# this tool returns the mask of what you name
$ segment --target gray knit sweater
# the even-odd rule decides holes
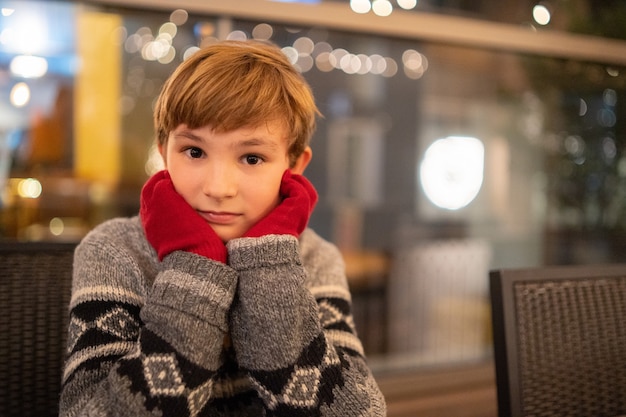
[[[60,405],[60,416],[380,416],[385,415],[384,399],[365,361],[361,344],[356,335],[350,308],[350,298],[342,259],[337,248],[308,229],[298,239],[284,235],[234,239],[228,243],[228,266],[188,252],[174,252],[159,262],[154,250],[146,240],[139,218],[108,220],[88,234],[76,250],[69,326],[68,349]]]

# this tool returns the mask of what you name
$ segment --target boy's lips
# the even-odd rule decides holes
[[[199,211],[200,215],[208,222],[212,224],[219,224],[224,225],[233,223],[239,216],[239,214],[230,212],[203,211]]]

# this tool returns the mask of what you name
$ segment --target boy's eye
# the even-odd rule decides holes
[[[200,149],[196,147],[192,147],[188,149],[187,148],[187,153],[189,156],[190,157],[195,159],[200,158],[203,156],[203,151]]]
[[[262,160],[259,156],[255,155],[246,155],[244,158],[245,162],[250,165],[254,165],[258,164],[262,162]]]

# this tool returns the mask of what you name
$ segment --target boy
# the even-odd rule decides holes
[[[202,49],[179,66],[166,83],[155,107],[155,125],[159,149],[167,169],[152,176],[142,190],[140,215],[129,219],[113,219],[95,228],[76,249],[68,347],[60,409],[60,416],[275,416],[365,416],[385,414],[385,402],[365,362],[360,341],[355,334],[343,264],[338,250],[305,226],[318,197],[312,185],[302,175],[312,155],[308,143],[314,128],[317,110],[309,87],[277,47],[265,43],[226,41]]]

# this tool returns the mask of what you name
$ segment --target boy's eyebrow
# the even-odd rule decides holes
[[[233,143],[233,147],[246,147],[265,146],[274,149],[279,146],[273,141],[264,140],[263,138],[249,138],[251,139],[246,139]]]
[[[189,139],[200,142],[203,139],[199,136],[195,135],[192,131],[188,130],[182,130],[180,131],[175,133],[174,136],[175,138],[179,137],[183,137]]]
[[[279,145],[274,141],[266,139],[262,137],[251,137],[253,138],[239,140],[232,143],[231,147],[235,148],[240,147],[253,147],[264,146],[273,150],[279,148]],[[201,136],[194,134],[192,130],[185,129],[177,132],[174,134],[174,138],[184,138],[192,140],[198,142],[203,142],[203,138]]]

